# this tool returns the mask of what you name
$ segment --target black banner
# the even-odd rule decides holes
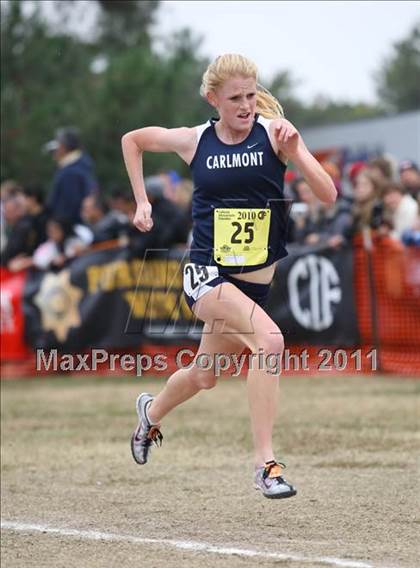
[[[278,263],[275,276],[270,293],[267,310],[283,332],[286,344],[292,344],[353,346],[359,344],[359,335],[354,298],[353,261],[353,252],[351,247],[336,249],[312,246],[288,246],[289,256]]]
[[[183,253],[175,251],[152,252],[145,259],[133,258],[128,248],[113,249],[91,252],[73,260],[70,265],[57,272],[32,271],[28,276],[24,296],[24,306],[26,339],[32,347],[47,349],[57,348],[62,351],[74,352],[90,348],[123,348],[138,347],[143,341],[154,342],[178,342],[184,339],[198,339],[200,329],[192,324],[193,316],[183,297],[182,288],[182,265]]]
[[[155,251],[145,259],[133,258],[128,247],[108,250],[99,250],[74,259],[71,264],[56,272],[32,271],[27,278],[24,295],[25,332],[27,341],[32,347],[48,350],[56,348],[63,352],[83,351],[89,348],[121,349],[139,348],[143,342],[153,343],[179,343],[199,339],[202,324],[196,322],[184,299],[182,291],[182,264],[185,259],[182,251]],[[287,344],[302,344],[351,346],[358,344],[358,333],[353,296],[352,250],[348,248],[335,251],[330,249],[320,250],[314,247],[289,247],[289,256],[278,263],[269,299],[268,312],[284,333]]]

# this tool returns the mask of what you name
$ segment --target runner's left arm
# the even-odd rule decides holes
[[[328,203],[333,203],[336,201],[337,193],[333,180],[307,148],[300,134],[293,124],[285,119],[276,119],[273,123],[274,137],[279,153],[292,161],[300,171],[315,195],[323,202]]]

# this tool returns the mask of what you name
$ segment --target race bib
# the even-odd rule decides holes
[[[250,266],[262,264],[268,259],[268,243],[271,213],[269,208],[262,209],[252,208],[215,208],[214,213],[214,258],[217,263],[224,266]]]

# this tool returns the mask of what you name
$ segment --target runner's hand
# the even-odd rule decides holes
[[[299,133],[292,123],[285,119],[277,119],[274,130],[275,137],[279,151],[281,152],[289,158],[291,158],[296,151],[297,151],[300,137]]]
[[[151,216],[152,210],[152,205],[147,201],[143,202],[137,204],[137,209],[133,221],[134,226],[142,232],[146,232],[151,230],[153,226],[153,221]]]

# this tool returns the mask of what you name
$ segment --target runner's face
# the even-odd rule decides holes
[[[238,76],[228,79],[214,92],[209,94],[209,103],[216,107],[223,122],[234,130],[243,131],[249,130],[253,122],[256,109],[256,81],[252,78],[246,78]]]

